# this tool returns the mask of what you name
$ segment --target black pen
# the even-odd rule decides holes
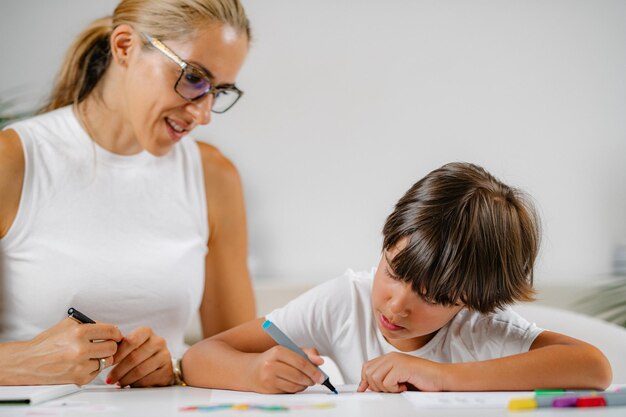
[[[72,307],[70,308],[69,308],[67,313],[69,317],[71,317],[75,319],[84,324],[95,324],[96,322],[74,308]]]

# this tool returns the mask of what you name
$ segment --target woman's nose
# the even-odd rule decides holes
[[[193,117],[195,122],[199,125],[205,125],[211,122],[211,111],[213,104],[214,98],[212,94],[207,94],[206,96],[194,102],[188,104],[189,111],[190,111]]]

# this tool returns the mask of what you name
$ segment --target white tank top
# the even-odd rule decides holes
[[[184,351],[184,331],[200,305],[204,286],[205,259],[209,232],[201,156],[196,142],[186,137],[164,157],[155,157],[145,151],[129,157],[113,154],[95,144],[81,127],[71,107],[65,107],[6,127],[16,131],[21,139],[25,155],[25,178],[18,213],[6,236],[0,242],[0,341],[28,340],[64,318],[69,307],[74,307],[94,320],[117,324],[124,334],[139,326],[148,326],[165,339],[173,356],[181,356]]]

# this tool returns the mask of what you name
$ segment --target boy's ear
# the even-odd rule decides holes
[[[124,67],[128,65],[131,55],[137,49],[141,48],[140,34],[133,28],[129,25],[125,24],[121,24],[114,29],[110,37],[110,48],[113,60],[119,65]]]

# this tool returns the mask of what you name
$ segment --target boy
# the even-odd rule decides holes
[[[267,317],[300,346],[313,346],[336,362],[347,383],[359,383],[358,391],[402,392],[408,389],[432,391],[529,390],[544,388],[604,389],[611,383],[610,364],[601,352],[587,343],[556,333],[540,329],[504,307],[516,301],[532,300],[533,269],[539,246],[538,221],[533,209],[520,192],[505,185],[478,166],[464,163],[450,163],[430,173],[412,187],[399,201],[384,225],[383,255],[374,274],[348,272],[309,291]],[[314,366],[293,352],[275,343],[262,329],[263,317],[200,342],[189,349],[182,360],[186,383],[195,386],[271,393],[296,392],[321,381],[322,375]],[[316,366],[322,362],[317,350],[306,352]]]

